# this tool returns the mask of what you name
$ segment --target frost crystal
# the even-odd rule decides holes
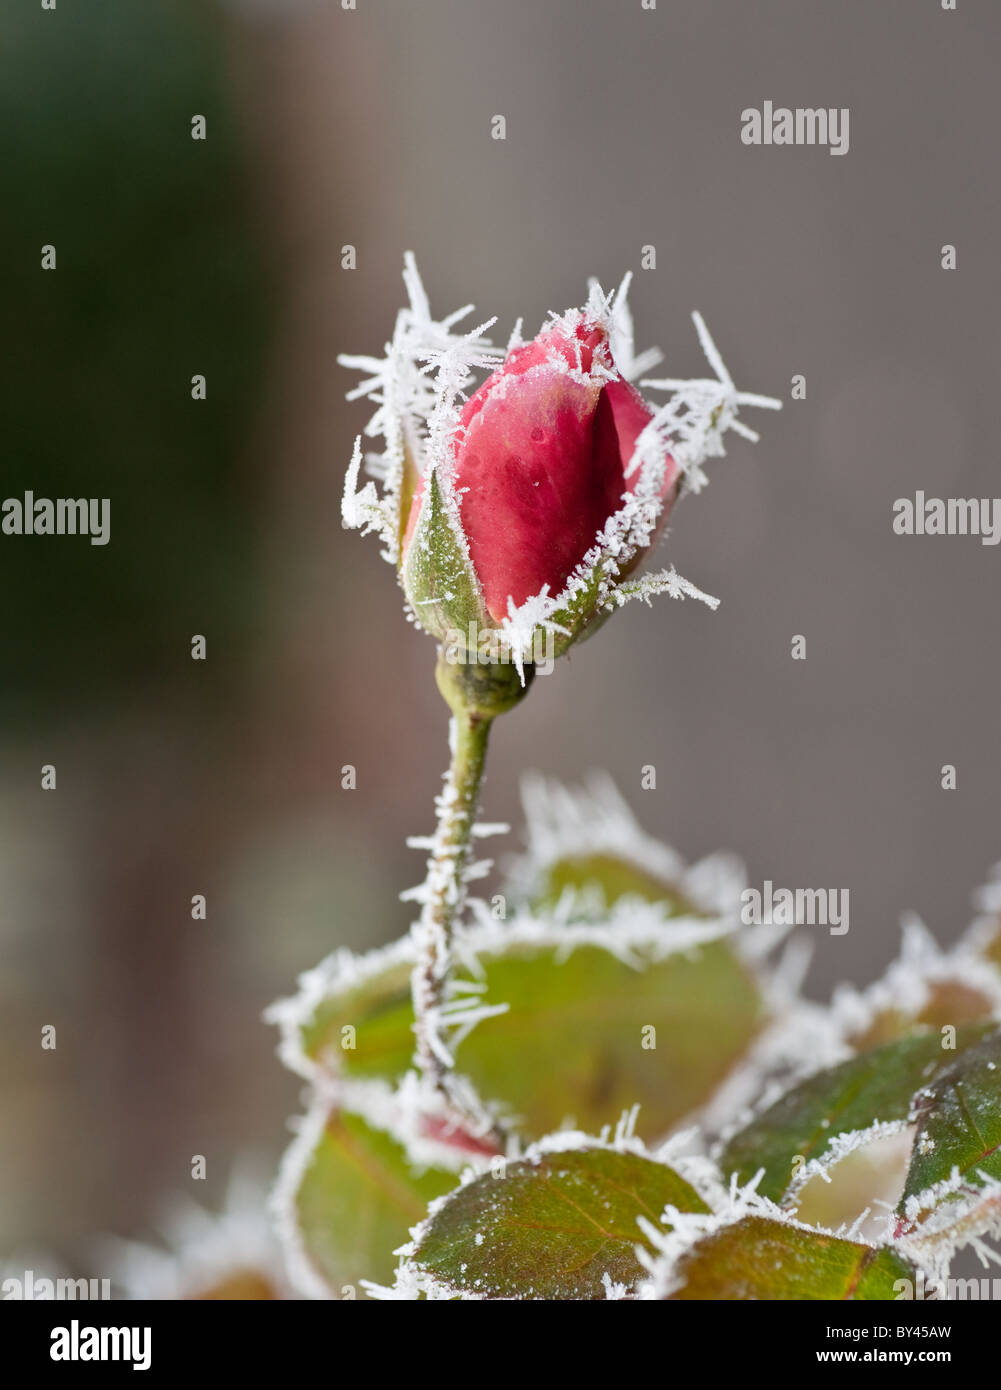
[[[708,482],[701,466],[708,458],[725,455],[723,439],[728,429],[755,443],[760,436],[737,418],[740,405],[778,410],[782,404],[773,398],[738,391],[700,314],[691,315],[703,350],[715,378],[690,381],[670,378],[642,380],[641,385],[653,389],[673,392],[670,401],[658,412],[657,426],[671,441],[672,453],[685,473],[689,490],[698,492]]]
[[[467,333],[457,335],[451,330],[474,310],[469,304],[441,320],[433,319],[412,252],[406,252],[403,276],[410,304],[399,312],[392,341],[385,346],[385,356],[340,355],[339,364],[366,374],[360,384],[347,395],[349,400],[367,398],[378,406],[365,428],[366,437],[385,441],[382,450],[369,453],[365,459],[369,474],[384,485],[381,499],[371,481],[357,492],[362,442],[357,440],[345,490],[342,512],[345,527],[379,531],[384,544],[384,557],[395,564],[399,558],[400,520],[405,472],[410,467],[418,477],[443,454],[443,440],[454,423],[477,369],[495,367],[505,355],[483,335],[493,320]]]
[[[628,301],[628,293],[633,277],[631,272],[626,272],[616,292],[606,297],[597,279],[591,276],[588,281],[589,296],[587,310],[589,316],[607,324],[612,356],[622,376],[630,382],[636,382],[646,372],[657,366],[664,358],[659,348],[651,348],[637,355],[635,351],[633,318]]]

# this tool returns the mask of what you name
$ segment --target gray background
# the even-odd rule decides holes
[[[756,447],[735,439],[706,492],[679,507],[662,554],[723,601],[717,614],[671,602],[624,611],[499,728],[487,799],[490,812],[511,812],[518,768],[533,764],[570,778],[591,762],[611,769],[648,826],[694,855],[725,844],[745,855],[756,881],[850,887],[854,920],[847,940],[817,940],[816,983],[873,973],[894,949],[898,912],[913,906],[948,940],[965,920],[967,894],[1001,850],[997,813],[998,550],[966,537],[895,537],[891,507],[897,496],[996,496],[999,444],[995,406],[998,189],[989,172],[997,112],[998,11],[967,2],[954,14],[928,3],[661,3],[653,14],[634,4],[526,3],[365,6],[355,15],[305,18],[287,37],[286,65],[308,79],[336,68],[342,76],[305,111],[300,93],[280,107],[280,142],[315,151],[312,222],[298,231],[309,274],[298,372],[330,401],[318,435],[294,455],[304,467],[333,474],[364,408],[344,416],[329,358],[346,342],[356,350],[380,345],[399,297],[396,262],[404,245],[416,251],[435,305],[445,310],[471,300],[506,323],[575,302],[588,271],[611,283],[632,267],[638,342],[660,344],[676,374],[703,372],[687,313],[702,310],[739,385],[786,398],[783,415],[747,414],[764,436]],[[358,657],[365,701],[387,677],[387,650],[407,687],[407,717],[391,729],[357,727],[349,698],[343,737],[361,765],[414,767],[392,794],[401,829],[422,817],[423,794],[440,757],[427,733],[436,708],[412,705],[433,658],[423,642],[398,628],[394,590],[372,551],[348,536],[333,541],[332,631],[360,604],[369,622]],[[818,148],[748,148],[739,141],[740,110],[771,98],[776,104],[851,108],[851,151],[839,159]],[[331,272],[330,244],[358,243],[361,269],[351,277]],[[641,793],[638,768],[653,761],[661,773],[657,792]],[[488,139],[492,113],[507,114],[507,142]],[[639,272],[639,247],[657,245],[657,271]],[[940,269],[940,246],[958,246],[958,270]],[[958,790],[940,790],[942,764],[957,765]],[[793,374],[807,376],[807,400],[788,400]],[[808,660],[790,660],[791,635],[806,635]],[[331,161],[329,131],[342,135]]]

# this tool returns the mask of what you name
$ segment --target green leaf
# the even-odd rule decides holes
[[[746,1049],[760,1022],[761,1006],[746,971],[726,945],[714,942],[635,970],[604,950],[579,946],[565,961],[554,951],[496,960],[487,969],[488,998],[510,1001],[509,1012],[482,1023],[458,1050],[457,1063],[485,1095],[505,1100],[521,1116],[533,1137],[551,1131],[570,1115],[583,1130],[596,1131],[635,1103],[641,1104],[639,1127],[649,1138],[657,1135],[708,1098]],[[644,1027],[656,1030],[646,1036],[656,1047],[644,1047]]]
[[[795,1160],[821,1159],[839,1134],[866,1129],[877,1121],[907,1120],[914,1093],[955,1060],[954,1051],[944,1051],[938,1032],[917,1034],[889,1043],[815,1075],[795,1087],[729,1141],[720,1162],[725,1174],[737,1173],[740,1182],[748,1182],[761,1167],[765,1173],[757,1191],[774,1200],[782,1199],[800,1165]],[[982,1029],[966,1029],[956,1036],[968,1044],[982,1035]]]
[[[408,1069],[413,1055],[413,1013],[409,1003],[411,964],[406,962],[391,965],[356,988],[329,995],[321,1000],[313,1014],[299,1026],[301,1046],[306,1055],[333,1073],[354,1077],[379,1077],[395,1081]]]
[[[668,1203],[683,1211],[704,1212],[708,1209],[693,1188],[671,1168],[640,1156],[597,1148],[543,1155],[534,1161],[511,1162],[503,1176],[485,1175],[457,1190],[428,1221],[411,1263],[446,1287],[488,1298],[558,1299],[604,1299],[603,1275],[630,1288],[645,1273],[634,1251],[639,1243],[651,1248],[637,1223],[640,1215],[657,1225]]]
[[[628,895],[647,902],[663,904],[667,916],[706,916],[676,885],[663,881],[651,873],[610,853],[595,853],[587,855],[565,857],[555,861],[546,867],[534,905],[539,910],[554,908],[568,888],[586,894],[595,890],[601,903],[609,907]]]
[[[520,947],[505,955],[482,956],[488,1002],[509,1002],[509,1012],[482,1021],[456,1050],[456,1063],[485,1099],[502,1101],[531,1138],[556,1130],[569,1117],[579,1128],[595,1133],[637,1102],[641,1104],[640,1129],[646,1137],[656,1137],[707,1099],[748,1047],[762,1021],[763,1007],[754,980],[726,943],[714,941],[635,969],[599,946],[578,945],[565,960],[556,945]],[[396,1080],[412,1065],[413,1015],[406,967],[400,966],[345,997],[325,1000],[301,1032],[306,1054],[350,1076]],[[343,1047],[347,1025],[354,1047]]]
[[[804,1230],[764,1217],[749,1216],[704,1238],[678,1262],[677,1272],[684,1284],[669,1298],[682,1301],[815,1300],[860,1301],[895,1299],[900,1290],[894,1287],[898,1280],[915,1280],[915,1272],[910,1263],[888,1248],[879,1249],[823,1233]]]
[[[436,474],[432,473],[428,481],[417,524],[404,558],[402,569],[403,588],[424,629],[441,640],[456,634],[465,639],[470,623],[474,624],[476,631],[490,625],[484,613],[477,580],[458,537],[444,501]]]
[[[898,1209],[902,1212],[908,1200],[949,1177],[955,1168],[970,1185],[981,1186],[981,1175],[1001,1179],[1001,1031],[996,1031],[960,1055],[916,1097],[917,1132],[903,1195]]]
[[[568,601],[563,608],[556,611],[552,616],[552,621],[561,632],[557,631],[553,634],[554,656],[559,657],[576,641],[585,639],[606,621],[609,614],[598,609],[598,599],[606,567],[598,563],[589,573],[585,582]]]
[[[303,1170],[293,1198],[294,1217],[311,1265],[336,1296],[349,1284],[360,1296],[359,1281],[365,1279],[391,1284],[397,1262],[392,1252],[408,1240],[410,1228],[423,1219],[430,1201],[456,1186],[456,1174],[433,1168],[414,1170],[401,1144],[355,1114],[334,1113],[328,1119]]]

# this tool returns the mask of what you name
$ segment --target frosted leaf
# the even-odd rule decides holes
[[[906,1214],[908,1220],[915,1221],[922,1212],[928,1212],[920,1226],[899,1236],[895,1244],[928,1273],[934,1281],[946,1281],[957,1253],[970,1247],[984,1265],[1001,1263],[998,1252],[985,1244],[985,1238],[1001,1239],[1001,1182],[991,1178],[985,1179],[979,1188],[972,1190],[957,1171],[951,1177],[909,1199]]]
[[[307,1113],[294,1124],[295,1137],[285,1153],[269,1204],[294,1287],[306,1298],[326,1300],[340,1295],[345,1284],[358,1284],[364,1276],[388,1276],[392,1269],[392,1248],[407,1235],[406,1211],[421,1212],[429,1199],[453,1187],[458,1170],[475,1156],[466,1148],[450,1144],[420,1120],[430,1118],[419,1109],[427,1094],[416,1080],[394,1092],[382,1083],[329,1083],[315,1087]]]
[[[702,912],[734,922],[739,918],[740,896],[747,882],[744,867],[736,856],[716,853],[690,866],[674,850],[645,833],[609,774],[594,772],[576,789],[534,773],[525,774],[520,785],[528,852],[509,863],[507,875],[513,897],[533,899],[547,869],[557,861],[603,856],[616,858],[654,879],[673,885]],[[757,935],[755,927],[747,935]]]
[[[327,998],[351,995],[396,970],[409,972],[416,959],[412,939],[408,936],[360,955],[346,948],[338,948],[317,965],[299,975],[297,994],[276,1001],[264,1011],[264,1020],[279,1027],[278,1055],[286,1067],[311,1081],[321,1081],[327,1073],[303,1048],[302,1030]]]
[[[458,926],[453,949],[460,973],[452,980],[439,1023],[443,1035],[454,1049],[459,1032],[466,1038],[477,1023],[506,1011],[507,1001],[486,1001],[480,993],[481,958],[501,957],[524,948],[551,949],[560,961],[579,949],[598,949],[635,969],[690,952],[694,947],[728,937],[733,927],[720,919],[672,918],[667,931],[665,914],[658,904],[629,902],[614,907],[600,923],[570,922],[555,914],[540,917],[521,910],[503,922],[483,910],[473,922]],[[300,977],[298,994],[269,1006],[265,1018],[280,1028],[279,1054],[287,1067],[313,1081],[320,1081],[330,1072],[303,1048],[303,1031],[322,1005],[350,996],[384,975],[411,970],[419,955],[412,935],[359,956],[342,948]]]
[[[637,1247],[637,1254],[650,1276],[636,1291],[641,1300],[664,1300],[680,1292],[689,1280],[689,1258],[711,1249],[729,1231],[738,1241],[737,1248],[762,1289],[755,1293],[741,1288],[742,1280],[726,1253],[717,1257],[720,1286],[730,1282],[737,1292],[716,1291],[715,1297],[769,1297],[769,1285],[774,1285],[774,1297],[803,1297],[797,1286],[814,1277],[813,1297],[823,1297],[821,1280],[832,1278],[837,1284],[837,1269],[827,1270],[828,1261],[836,1246],[848,1262],[849,1286],[870,1261],[880,1266],[880,1284],[889,1287],[892,1277],[914,1272],[891,1244],[859,1240],[856,1224],[831,1229],[797,1220],[789,1212],[759,1195],[754,1181],[742,1186],[733,1181],[722,1200],[709,1214],[681,1212],[670,1207],[662,1214],[660,1227],[646,1218],[639,1219],[648,1247]],[[765,1232],[770,1233],[768,1262],[755,1248]],[[785,1270],[777,1256],[782,1249],[781,1237],[791,1258]],[[818,1241],[815,1267],[807,1274],[814,1240]],[[845,1293],[832,1288],[826,1297],[845,1297]]]
[[[755,972],[745,964],[734,919],[712,913],[711,901],[726,879],[724,862],[706,865],[699,909],[676,910],[673,903],[628,896],[583,916],[572,899],[528,910],[506,897],[506,920],[474,897],[469,920],[456,927],[453,943],[454,972],[434,1018],[437,1032],[459,1072],[475,1089],[463,1109],[484,1118],[471,1132],[486,1134],[490,1127],[475,1095],[497,1102],[490,1115],[495,1127],[532,1137],[551,1129],[569,1114],[588,1128],[601,1127],[611,1110],[642,1100],[650,1138],[660,1135],[704,1102],[767,1023]],[[268,1017],[282,1028],[281,1056],[292,1069],[318,1082],[326,1076],[373,1077],[395,1083],[414,1063],[413,1006],[409,981],[417,954],[412,937],[363,958],[341,951],[303,978],[300,996],[272,1007]],[[579,1091],[579,1063],[566,1046],[566,1019],[573,1017],[586,1032],[579,1051],[605,1078],[601,1093]],[[532,999],[531,1027],[522,1009]],[[640,1021],[645,1029],[639,1048],[635,1041]]]
[[[936,1033],[922,1032],[900,1038],[814,1074],[778,1096],[763,1095],[755,1112],[719,1145],[717,1155],[726,1172],[734,1172],[743,1180],[762,1169],[759,1192],[772,1199],[794,1206],[804,1185],[860,1146],[899,1131],[912,1122],[915,1093],[947,1074],[954,1055],[943,1051]]]
[[[465,1173],[458,1189],[430,1203],[427,1218],[412,1229],[412,1240],[400,1250],[401,1264],[394,1292],[398,1296],[434,1295],[473,1298],[523,1298],[623,1297],[643,1271],[621,1237],[638,1228],[635,1219],[645,1209],[670,1201],[691,1209],[705,1209],[705,1198],[688,1174],[648,1152],[634,1134],[635,1112],[625,1114],[613,1132],[605,1129],[598,1137],[575,1131],[551,1134],[491,1174]]]
[[[944,987],[963,990],[972,1001],[982,1000],[982,1017],[1001,1021],[1001,973],[978,953],[975,940],[969,936],[947,951],[942,949],[917,915],[910,912],[902,919],[901,953],[880,979],[863,989],[843,984],[835,990],[831,1005],[833,1024],[846,1040],[866,1035],[882,1018],[897,1015],[905,1020],[918,1018],[934,999],[936,991]],[[960,1022],[954,1007],[948,1010],[951,1021]]]

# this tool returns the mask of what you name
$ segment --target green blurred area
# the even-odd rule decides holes
[[[266,271],[247,206],[240,152],[226,95],[221,23],[213,10],[189,4],[102,0],[101,5],[7,6],[0,20],[0,46],[5,76],[0,102],[0,160],[5,171],[5,210],[0,225],[1,292],[11,348],[3,374],[3,497],[109,497],[112,541],[102,548],[81,537],[0,536],[0,589],[5,597],[0,662],[0,700],[7,714],[70,701],[79,711],[150,681],[191,678],[190,634],[211,632],[221,644],[235,649],[247,633],[255,603],[254,499],[248,480],[246,447],[262,390],[263,353],[271,309]],[[41,270],[42,245],[56,247],[57,270]],[[207,400],[192,400],[191,377],[207,377]],[[192,116],[206,117],[207,139],[191,139]],[[224,672],[233,661],[214,661],[209,672]]]
[[[215,5],[149,0],[60,1],[54,12],[29,3],[5,6],[0,17],[0,155],[6,183],[0,226],[0,295],[11,345],[3,375],[3,498],[110,498],[110,544],[93,546],[87,536],[0,535],[0,709],[4,773],[0,846],[0,1050],[5,1058],[0,1151],[0,1251],[35,1239],[47,1246],[73,1245],[80,1230],[114,1229],[153,1218],[160,1192],[175,1189],[195,1129],[212,1154],[214,1188],[225,1182],[230,1143],[243,1144],[247,1118],[228,1119],[222,1100],[235,1084],[220,1037],[243,1027],[266,1058],[272,1045],[257,1021],[261,1002],[275,987],[224,904],[227,863],[243,851],[245,788],[219,811],[236,760],[225,734],[239,716],[263,585],[258,509],[261,405],[276,304],[234,88],[230,23]],[[212,931],[198,932],[189,911],[194,891],[209,894]],[[46,760],[59,765],[58,792],[41,794],[37,767]],[[37,1043],[44,1018],[59,1025],[59,1050],[46,1055]],[[191,637],[206,634],[209,660],[191,660]],[[207,379],[207,399],[191,398],[196,373]],[[55,246],[57,269],[41,269],[45,245]],[[205,117],[207,139],[192,139],[194,116]],[[73,1173],[66,1170],[66,1134],[73,1134]],[[230,1032],[208,1017],[209,996]]]

